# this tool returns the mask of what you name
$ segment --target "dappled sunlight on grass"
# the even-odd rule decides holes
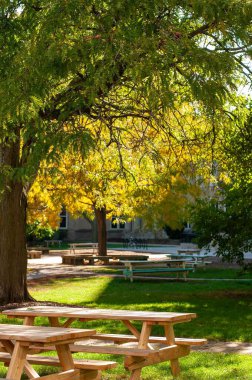
[[[246,283],[226,282],[211,283],[207,282],[195,283],[174,283],[146,281],[137,281],[132,283],[119,279],[102,277],[98,278],[57,280],[31,288],[32,295],[37,299],[71,304],[86,307],[142,310],[188,312],[196,313],[198,317],[189,323],[183,323],[175,326],[177,336],[194,337],[201,337],[216,340],[252,341],[252,289]],[[96,328],[103,332],[127,332],[124,326],[112,321],[95,321],[88,323],[88,327]],[[75,321],[74,327],[87,325]],[[160,334],[158,328],[155,333]]]

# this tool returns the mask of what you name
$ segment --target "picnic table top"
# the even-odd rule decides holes
[[[176,259],[180,259],[178,258],[185,259],[191,259],[195,260],[202,259],[202,260],[208,257],[204,256],[202,256],[190,254],[166,254],[167,257],[173,259],[171,260]]]
[[[97,247],[98,245],[98,243],[96,242],[85,242],[81,243],[72,243],[71,242],[70,247],[87,246],[91,246],[94,247],[92,246]]]
[[[120,262],[127,264],[141,264],[145,265],[152,264],[163,264],[177,262],[186,262],[187,260],[183,258],[172,259],[166,258],[168,259],[163,259],[149,260],[145,261],[141,260],[123,260]]]
[[[91,329],[82,329],[66,328],[52,327],[36,326],[16,325],[4,324],[0,324],[0,340],[12,340],[30,342],[50,343],[52,342],[71,341],[80,340],[84,338],[92,335],[96,333],[96,331]]]
[[[5,310],[1,313],[13,317],[39,316],[50,317],[60,317],[91,320],[91,319],[112,320],[125,320],[129,321],[133,320],[159,322],[178,322],[189,321],[193,318],[197,318],[195,313],[158,312],[150,311],[121,310],[109,309],[81,308],[49,306],[35,306],[33,307],[12,309],[10,310]]]

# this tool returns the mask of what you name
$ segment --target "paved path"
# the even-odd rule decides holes
[[[42,259],[36,259],[28,260],[28,280],[34,280],[51,277],[73,277],[104,276],[123,277],[122,275],[114,274],[116,275],[101,273],[95,273],[91,270],[83,270],[83,266],[79,266],[61,265],[62,261],[61,256],[53,255],[42,255]],[[252,343],[230,342],[210,342],[206,345],[201,347],[197,347],[191,348],[195,351],[218,353],[228,353],[247,354],[252,355]],[[200,279],[189,279],[197,281]],[[218,279],[224,281],[226,279]],[[213,279],[211,280],[216,281],[217,279]],[[207,279],[208,282],[211,279]]]

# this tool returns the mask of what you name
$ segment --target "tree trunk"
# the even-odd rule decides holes
[[[98,252],[100,256],[106,256],[107,254],[107,239],[106,220],[106,208],[104,207],[100,209],[96,209],[95,207],[95,214],[97,223],[98,235]]]
[[[27,264],[26,241],[26,236],[25,232],[26,226],[26,197],[23,192],[23,185],[19,183],[14,183],[10,190],[6,190],[4,195],[0,203],[0,303],[3,304],[15,302],[23,302],[31,299],[28,293],[26,280]]]
[[[0,303],[4,304],[8,303],[28,301],[33,299],[28,295],[26,278],[27,268],[26,237],[26,220],[27,198],[24,189],[24,185],[21,180],[12,180],[9,175],[2,174],[1,182],[2,188],[0,194]],[[20,138],[17,131],[17,138],[14,140],[7,140],[0,147],[0,166],[11,168],[10,174],[13,175],[20,167]]]

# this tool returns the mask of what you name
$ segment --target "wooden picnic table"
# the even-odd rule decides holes
[[[175,338],[173,326],[175,323],[188,322],[197,316],[193,313],[162,312],[104,309],[79,308],[48,306],[34,306],[34,307],[6,310],[2,313],[13,318],[24,318],[24,323],[32,325],[36,317],[48,317],[52,326],[61,326],[68,327],[74,321],[78,319],[85,322],[96,320],[115,320],[120,321],[127,327],[131,334],[130,335],[116,334],[96,334],[93,338],[103,340],[112,340],[121,343],[120,345],[80,344],[71,346],[71,351],[82,352],[91,352],[104,354],[125,355],[125,368],[131,372],[130,380],[136,380],[140,379],[141,371],[143,367],[161,362],[170,361],[173,375],[176,376],[180,373],[178,359],[189,354],[191,345],[207,343],[205,339],[201,339]],[[153,325],[161,325],[163,328],[163,337],[152,337],[151,333]],[[140,331],[135,327],[132,321],[137,321],[141,323],[141,327]],[[66,318],[65,322],[61,324],[59,318]]]
[[[179,259],[179,258],[187,260],[188,264],[192,265],[195,267],[204,267],[207,265],[212,263],[212,262],[208,260],[207,256],[202,256],[190,254],[179,254],[181,255],[175,254],[167,254],[166,256],[171,259]]]
[[[98,252],[98,243],[90,242],[85,242],[83,243],[71,243],[70,246],[70,253],[71,253],[75,254],[77,250],[80,250],[84,248],[87,249],[92,249],[94,254]]]
[[[48,380],[78,380],[78,371],[75,370],[72,355],[69,344],[72,344],[78,340],[84,339],[95,334],[95,330],[71,329],[50,327],[32,326],[20,325],[0,324],[0,341],[3,349],[10,357],[9,367],[6,378],[12,380],[20,380],[23,372],[27,374],[30,379],[38,378]],[[35,346],[38,345],[42,346],[45,351],[50,349],[46,348],[51,345],[55,345],[59,361],[63,371],[59,373],[40,377],[27,360],[29,351]]]
[[[180,254],[200,254],[200,249],[196,248],[179,248],[181,249],[177,249],[177,253]]]
[[[46,243],[46,247],[48,247],[52,245],[56,245],[60,246],[62,244],[62,240],[50,239],[52,240],[45,240],[44,242]]]
[[[188,272],[194,270],[186,265],[190,261],[184,258],[180,258],[174,259],[168,258],[166,259],[160,259],[143,261],[135,260],[130,260],[120,261],[124,264],[125,268],[123,272],[125,279],[129,278],[132,283],[133,281],[133,276],[135,272],[139,274],[144,273],[177,273],[177,278],[180,272],[182,273],[185,281]]]

